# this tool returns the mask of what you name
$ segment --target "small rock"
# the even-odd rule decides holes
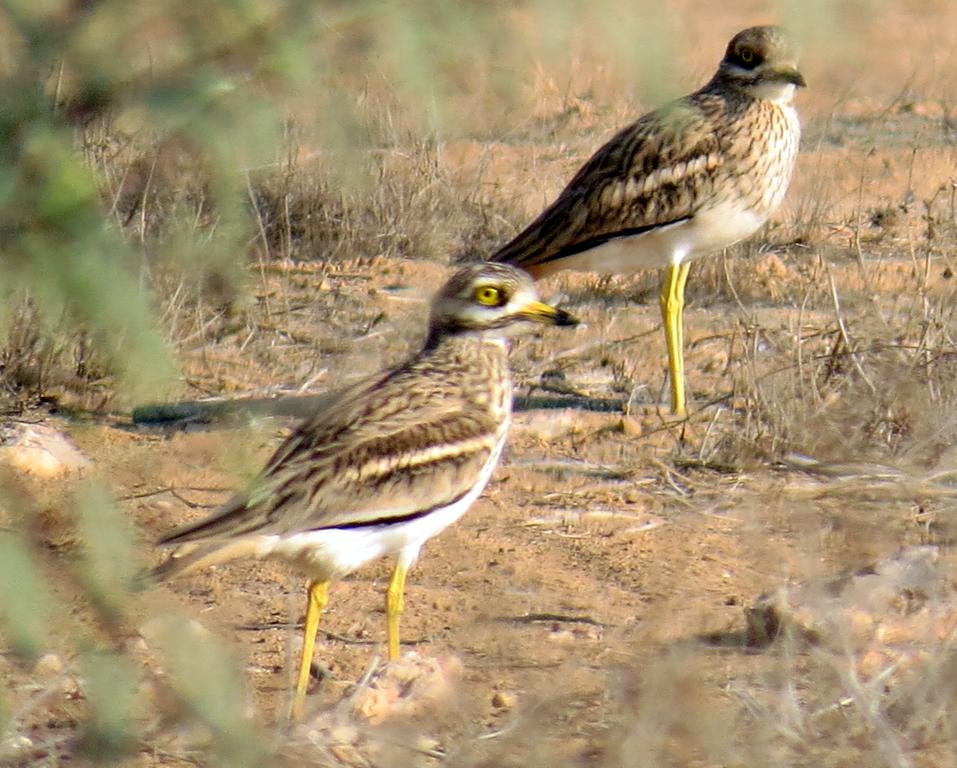
[[[506,691],[497,691],[493,696],[491,702],[492,706],[498,709],[512,710],[517,703],[517,697],[514,693]]]
[[[408,653],[401,658],[386,665],[355,698],[354,708],[356,713],[371,723],[377,724],[394,717],[414,717],[443,706],[447,702],[461,677],[463,669],[462,661],[455,657],[422,657],[414,653]]]
[[[878,643],[886,645],[903,645],[907,643],[920,641],[927,639],[916,635],[926,633],[926,618],[922,616],[920,621],[915,621],[913,617],[889,618],[879,626],[874,634],[875,639]]]
[[[62,678],[58,687],[61,694],[67,699],[75,700],[83,698],[83,694],[78,680],[74,676],[67,675]]]
[[[0,758],[5,757],[9,757],[14,758],[22,755],[33,748],[34,744],[31,739],[24,735],[18,734],[14,734],[0,742]]]
[[[564,371],[557,369],[554,369],[543,372],[539,379],[538,386],[546,392],[552,392],[562,394],[582,395],[583,393],[572,385],[567,379]]]
[[[837,618],[840,626],[840,634],[847,638],[858,646],[866,642],[874,635],[878,617],[873,613],[854,605],[845,605],[835,609],[835,617],[828,616],[824,619],[816,621],[820,625],[826,624],[828,619]],[[831,633],[837,631],[837,626],[829,626],[821,631]],[[837,612],[843,610],[842,614]]]
[[[33,674],[40,677],[48,677],[62,673],[65,667],[63,661],[59,655],[50,653],[41,656],[37,661],[33,669]]]
[[[358,739],[358,731],[356,727],[350,724],[339,723],[332,726],[329,731],[329,739],[335,742],[345,744],[354,744]]]
[[[640,420],[632,416],[625,415],[621,417],[618,427],[619,431],[623,434],[630,437],[640,437],[643,432],[643,426]]]
[[[350,744],[336,744],[330,746],[329,750],[339,762],[351,768],[365,768],[370,764],[363,755],[356,747]]]
[[[934,623],[934,628],[937,639],[942,640],[952,637],[957,627],[957,609],[950,609],[942,616],[937,618]]]
[[[549,641],[566,644],[574,642],[576,638],[573,631],[564,627],[555,625],[548,633],[547,638]]]
[[[415,748],[420,752],[428,754],[441,752],[441,743],[435,738],[423,734],[416,737],[415,742]]]
[[[132,653],[147,653],[149,650],[149,645],[146,640],[146,639],[141,636],[137,636],[128,643],[128,651]]]
[[[44,478],[52,478],[74,471],[83,471],[91,466],[90,460],[82,454],[62,432],[48,425],[22,422],[8,422],[0,426],[0,461],[18,471]]]
[[[877,649],[871,649],[861,655],[857,663],[858,674],[864,679],[872,679],[893,662],[892,658],[887,652]]]

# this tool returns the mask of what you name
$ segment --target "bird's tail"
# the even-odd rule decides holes
[[[237,558],[256,557],[259,550],[259,542],[255,536],[231,541],[194,543],[185,544],[176,548],[167,559],[151,570],[148,575],[149,580],[155,583],[192,572],[199,569],[223,563]]]

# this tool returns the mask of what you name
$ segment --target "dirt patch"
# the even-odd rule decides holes
[[[737,310],[720,303],[693,307],[687,317],[689,376],[696,407],[687,425],[668,424],[664,408],[663,349],[655,306],[632,302],[635,281],[602,282],[597,276],[568,275],[547,284],[545,293],[570,297],[587,324],[566,333],[550,329],[515,343],[514,364],[520,392],[533,391],[556,367],[576,392],[631,398],[630,415],[562,411],[517,413],[505,457],[488,492],[458,524],[427,545],[410,578],[402,630],[406,649],[429,658],[451,653],[463,670],[455,685],[455,714],[410,722],[434,756],[456,753],[467,763],[525,754],[518,733],[547,739],[542,754],[613,762],[629,740],[651,728],[663,756],[714,754],[723,740],[720,723],[732,724],[753,706],[732,691],[758,690],[768,749],[782,748],[772,722],[783,702],[781,685],[798,685],[804,711],[839,704],[841,656],[797,649],[794,658],[774,647],[756,654],[748,648],[744,608],[776,586],[862,567],[907,543],[947,545],[952,494],[913,464],[898,481],[863,477],[856,486],[734,455],[746,425],[736,413],[754,394],[736,390],[736,367],[788,365],[788,346],[771,342],[742,358],[741,325],[755,322],[765,340],[797,332],[791,312],[775,306],[801,278],[791,254],[758,256],[747,305]],[[145,565],[158,559],[150,544],[160,533],[206,512],[261,463],[285,427],[268,420],[251,427],[161,435],[117,423],[67,427],[140,535],[138,556]],[[159,587],[134,604],[124,636],[145,668],[161,674],[165,662],[148,639],[151,620],[171,610],[201,620],[242,668],[250,704],[261,722],[283,721],[297,657],[305,593],[303,579],[271,564],[236,563]],[[428,287],[444,270],[411,262],[379,263],[362,271],[326,270],[321,279],[336,289],[319,291],[308,267],[267,274],[261,296],[315,297],[297,322],[285,315],[284,380],[294,381],[295,361],[317,358],[331,373],[311,388],[337,384],[419,343]],[[334,586],[317,656],[322,678],[308,700],[313,713],[338,705],[383,652],[387,564],[383,561]],[[41,747],[80,716],[83,696],[64,643],[66,673],[6,669],[18,702],[39,684],[48,698],[19,722]],[[238,336],[184,355],[188,375],[237,370],[236,389],[255,394],[283,386],[237,342]],[[851,261],[831,273],[843,296],[877,286],[880,305],[890,312],[913,276],[912,262],[898,260],[865,273]],[[67,582],[79,545],[55,493],[38,534],[50,549],[46,566]],[[381,741],[394,725],[360,722],[352,748],[381,756]],[[152,735],[173,755],[201,744],[151,721]],[[56,592],[80,625],[88,624],[87,610],[72,588]],[[308,755],[308,724],[290,736],[289,754]],[[804,323],[829,327],[835,310],[806,310]],[[346,314],[357,319],[385,315],[380,338],[361,320],[348,325]],[[702,717],[711,723],[687,735],[676,720]],[[324,329],[341,318],[350,343],[342,343]],[[666,723],[654,703],[669,696]],[[947,658],[949,643],[943,642],[934,658]],[[413,749],[402,761],[426,759]],[[156,706],[158,692],[140,694]]]

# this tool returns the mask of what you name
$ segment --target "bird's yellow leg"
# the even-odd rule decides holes
[[[399,629],[400,617],[404,607],[404,589],[408,568],[403,562],[397,562],[394,570],[386,596],[388,655],[390,660],[397,660],[400,655]]]
[[[683,321],[684,291],[691,263],[682,263],[668,267],[662,284],[659,298],[667,347],[672,395],[672,414],[683,418],[686,414],[686,406],[684,386],[683,345]]]
[[[314,581],[309,583],[303,645],[296,689],[291,709],[291,717],[295,720],[300,719],[303,713],[306,693],[309,681],[316,639],[320,618],[328,602],[328,581]]]

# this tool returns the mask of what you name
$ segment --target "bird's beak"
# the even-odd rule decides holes
[[[520,309],[515,315],[519,318],[539,323],[561,326],[573,326],[579,323],[576,317],[565,311],[539,301],[532,301]]]
[[[789,67],[778,70],[775,74],[777,79],[783,82],[792,84],[798,87],[806,87],[807,84],[802,74],[795,68]]]

